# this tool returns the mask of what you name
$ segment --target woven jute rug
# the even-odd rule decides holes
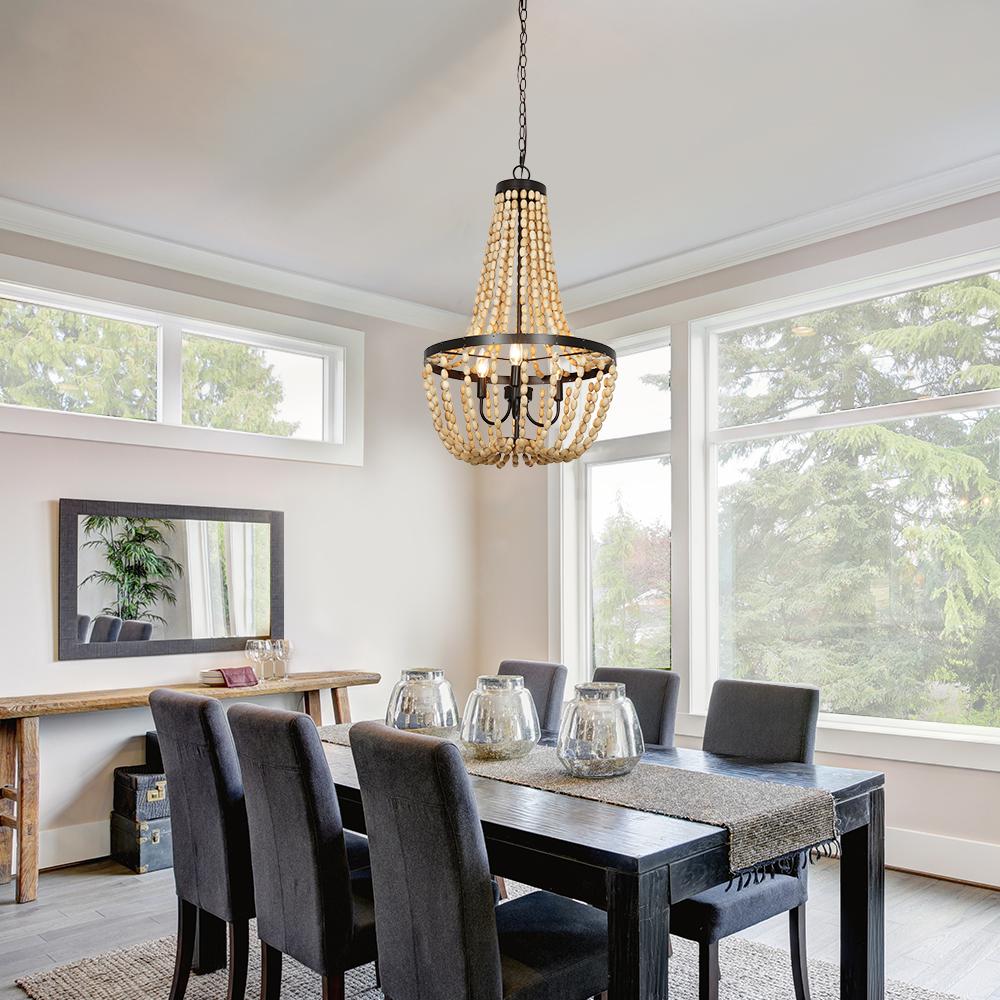
[[[33,1000],[165,1000],[168,994],[174,960],[174,938],[166,938],[102,954],[19,979],[16,984]],[[720,1000],[794,1000],[789,954],[738,937],[724,940],[719,948],[722,973]],[[671,1000],[697,1000],[697,949],[692,943],[674,938],[674,954],[670,968]],[[319,978],[296,963],[286,960],[283,969],[282,1000],[317,1000],[321,995]],[[839,971],[827,962],[810,962],[813,1000],[839,1000]],[[191,976],[185,1000],[218,1000],[226,994],[226,972],[222,971],[205,976]],[[346,995],[355,1000],[384,1000],[381,991],[375,987],[374,969],[370,965],[347,974]],[[960,1000],[955,997],[896,982],[886,983],[886,1000]],[[257,996],[259,976],[258,952],[253,948],[247,997]]]
[[[640,762],[628,776],[585,780],[568,775],[551,747],[538,747],[521,759],[491,761],[465,760],[470,774],[525,786],[727,828],[729,832],[730,870],[735,873],[751,871],[831,841],[836,837],[834,800],[827,791],[687,770],[662,764]],[[349,723],[320,728],[322,740],[349,747]]]

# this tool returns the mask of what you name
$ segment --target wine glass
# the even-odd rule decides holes
[[[275,677],[283,679],[288,677],[288,668],[287,664],[292,654],[292,644],[289,639],[271,639],[272,654],[277,667],[275,673]]]
[[[250,661],[259,680],[264,679],[262,676],[261,664],[264,658],[263,640],[257,639],[251,639],[246,642],[245,648],[247,656]]]
[[[265,675],[264,679],[271,680],[275,679],[274,649],[272,641],[268,639],[259,640],[261,644],[261,658],[264,665],[263,670]]]

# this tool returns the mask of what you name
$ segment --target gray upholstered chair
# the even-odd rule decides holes
[[[713,689],[706,721],[703,748],[706,752],[772,762],[813,762],[820,690],[810,687],[736,680],[719,680]],[[809,999],[809,987],[805,933],[805,906],[808,894],[805,867],[797,876],[779,875],[738,890],[721,885],[671,907],[670,932],[700,944],[700,1000],[718,1000],[719,974],[718,941],[788,911],[794,986],[797,1000]]]
[[[89,641],[93,643],[100,642],[112,642],[117,641],[123,624],[122,619],[114,616],[101,615],[94,618]]]
[[[531,694],[534,701],[542,732],[556,733],[559,728],[567,676],[567,668],[561,664],[540,661],[520,660],[505,660],[500,663],[498,674],[505,675],[520,675],[524,677],[525,686]]]
[[[583,1000],[608,990],[607,917],[602,911],[547,892],[536,892],[495,907],[482,825],[466,770],[456,745],[431,737],[394,730],[378,722],[364,722],[351,728],[351,743],[358,774],[370,842],[382,989],[387,1000]]]
[[[595,670],[593,680],[601,682],[624,683],[627,696],[634,704],[646,746],[673,747],[680,681],[679,676],[670,670],[602,667]]]
[[[322,976],[324,1000],[343,1000],[345,971],[376,960],[375,920],[370,869],[352,870],[336,792],[316,726],[307,715],[240,703],[228,711],[245,786],[257,908],[257,927],[262,949],[261,1000],[279,1000],[282,960],[286,954]]]
[[[169,790],[175,883],[179,902],[179,917],[175,966],[169,1000],[183,999],[193,964],[202,972],[212,971],[222,963],[215,956],[202,954],[196,962],[195,945],[212,952],[211,939],[220,939],[224,921],[228,926],[229,950],[228,1000],[242,1000],[245,994],[249,951],[249,921],[255,914],[249,837],[240,768],[224,710],[216,699],[162,689],[151,692],[150,702]]]
[[[117,641],[146,641],[151,638],[152,628],[152,623],[147,621],[131,620],[123,620]]]
[[[77,640],[80,642],[86,642],[91,622],[91,617],[87,615],[77,614]]]

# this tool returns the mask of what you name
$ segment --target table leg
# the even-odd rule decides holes
[[[869,793],[869,820],[867,824],[843,835],[841,870],[841,1000],[884,1000],[884,789],[878,788]]]
[[[317,726],[323,726],[322,714],[321,693],[318,689],[304,692],[304,704],[306,713],[309,715]]]
[[[348,688],[336,688],[331,691],[333,702],[334,718],[336,723],[347,723],[352,722],[349,701]]]
[[[14,830],[16,823],[15,801],[16,797],[16,720],[0,720],[0,884],[7,884],[12,880],[14,868],[13,862]]]
[[[39,719],[35,717],[17,719],[16,742],[18,762],[17,793],[17,824],[18,862],[16,892],[16,902],[21,903],[33,901],[37,898],[38,876],[39,762]]]
[[[608,1000],[668,1000],[669,932],[669,868],[663,868],[639,875],[608,872],[608,923],[610,978]]]

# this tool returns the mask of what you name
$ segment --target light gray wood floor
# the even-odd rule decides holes
[[[171,870],[136,877],[111,861],[100,861],[42,874],[38,902],[22,905],[13,903],[13,886],[0,887],[0,1000],[25,997],[12,983],[20,976],[114,948],[173,934],[177,915]],[[887,975],[893,978],[960,996],[965,1000],[1000,1000],[1000,892],[889,871],[887,875]],[[810,956],[836,962],[839,958],[838,863],[823,862],[811,871],[808,937]],[[744,936],[788,950],[786,918],[776,918]]]

